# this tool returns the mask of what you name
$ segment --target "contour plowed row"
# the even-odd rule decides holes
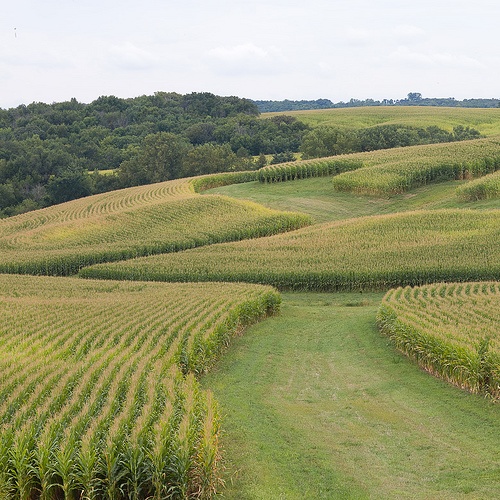
[[[181,250],[211,243],[263,236],[301,227],[311,222],[308,216],[271,210],[257,204],[219,196],[202,196],[195,193],[193,183],[208,182],[207,178],[194,178],[126,189],[82,199],[0,221],[0,272],[15,273],[65,275],[74,274],[83,266],[99,262],[113,261],[147,255]]]
[[[335,290],[385,289],[401,285],[416,285],[440,281],[463,281],[500,279],[500,211],[435,210],[412,212],[347,220],[313,226],[296,231],[256,240],[221,244],[168,255],[155,256],[112,264],[104,264],[83,269],[80,274],[85,277],[108,279],[126,279],[172,281],[239,281],[269,284],[282,289]]]

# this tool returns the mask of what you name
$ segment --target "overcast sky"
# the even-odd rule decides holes
[[[352,98],[362,99],[403,98],[410,92],[420,92],[425,97],[485,98],[500,97],[500,1],[493,0],[129,0],[3,0],[0,16],[0,107],[6,108],[38,101],[50,103],[76,98],[79,102],[90,102],[101,95],[133,97],[158,91],[203,92],[267,100],[328,98],[335,102]]]

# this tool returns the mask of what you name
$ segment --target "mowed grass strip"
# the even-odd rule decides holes
[[[319,223],[371,215],[380,215],[398,212],[421,210],[431,210],[447,208],[488,209],[500,208],[500,198],[493,198],[465,202],[457,198],[456,192],[459,187],[474,181],[449,181],[423,186],[414,190],[410,193],[405,193],[388,197],[371,197],[339,192],[332,190],[330,183],[321,178],[308,178],[299,182],[269,183],[250,182],[215,188],[206,193],[226,195],[234,198],[250,200],[264,205],[274,209],[288,211],[297,210],[310,215]]]
[[[316,225],[273,237],[218,245],[172,254],[90,267],[81,270],[80,275],[88,278],[182,281],[240,281],[269,284],[282,289],[305,290],[381,290],[395,286],[416,285],[440,281],[494,280],[500,278],[500,252],[498,245],[500,230],[500,210],[471,211],[455,210],[418,211],[380,216],[366,217]]]
[[[234,334],[247,325],[278,311],[280,296],[272,288],[239,284],[155,284],[87,281],[69,278],[0,275],[0,499],[61,498],[111,498],[115,499],[176,498],[211,498],[220,485],[218,436],[219,416],[216,404],[209,392],[201,390],[194,374],[206,371]]]
[[[94,263],[119,260],[144,255],[175,251],[218,242],[265,236],[301,227],[312,222],[307,215],[275,211],[253,203],[216,195],[202,196],[194,192],[193,184],[210,185],[205,178],[173,181],[117,191],[74,201],[0,221],[0,272],[57,275],[75,274],[81,267]],[[220,185],[233,177],[229,176],[217,176]]]
[[[399,349],[416,359],[421,366],[444,379],[473,392],[486,394],[494,398],[500,398],[500,336],[498,329],[500,318],[500,282],[486,282],[484,283],[436,284],[413,288],[409,287],[390,290],[386,295],[378,312],[377,318],[380,330],[392,339]]]
[[[203,385],[213,390],[225,417],[222,442],[229,465],[224,497],[231,500],[304,499],[367,499],[388,500],[441,498],[447,500],[496,498],[499,486],[500,424],[498,405],[482,397],[470,394],[431,376],[393,348],[387,337],[380,335],[375,319],[383,294],[359,293],[343,294],[283,293],[282,314],[254,326],[235,340],[215,370],[202,379]]]

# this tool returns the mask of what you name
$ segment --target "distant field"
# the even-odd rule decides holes
[[[498,329],[500,318],[500,283],[484,283],[436,284],[413,288],[400,288],[389,291],[384,298],[377,317],[381,331],[392,339],[398,348],[417,360],[421,366],[455,384],[475,392],[485,393],[495,398],[500,398],[500,335]]]
[[[269,284],[282,289],[307,290],[379,290],[401,285],[416,285],[438,281],[468,281],[500,278],[500,250],[498,244],[500,232],[500,211],[434,210],[361,218],[316,225],[281,235],[234,243],[220,244],[173,254],[155,256],[116,263],[99,265],[83,269],[81,275],[89,278],[182,281],[240,281]]]
[[[66,278],[0,275],[0,395],[0,498],[138,498],[187,498],[188,492],[199,491],[202,498],[209,498],[218,484],[218,448],[219,416],[210,393],[201,390],[192,373],[205,371],[233,335],[244,326],[278,310],[280,298],[273,289],[241,284],[155,284],[88,281]]]
[[[0,272],[17,273],[67,275],[75,273],[83,266],[93,263],[117,260],[138,256],[179,250],[217,242],[235,240],[272,234],[304,226],[311,222],[305,215],[274,211],[254,203],[218,196],[202,196],[196,193],[193,184],[211,185],[207,178],[195,179],[184,179],[126,189],[84,198],[17,216],[0,220]]]
[[[419,127],[436,126],[450,131],[457,125],[469,126],[478,130],[483,134],[487,136],[500,134],[500,109],[448,108],[419,106],[394,107],[376,107],[345,108],[305,111],[295,111],[275,113],[264,113],[261,117],[269,117],[283,114],[293,116],[307,124],[314,127],[322,125],[343,127],[356,129],[381,125],[395,124],[410,125]]]

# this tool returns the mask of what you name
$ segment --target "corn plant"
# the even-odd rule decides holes
[[[179,180],[121,190],[81,199],[6,219],[0,219],[0,248],[2,252],[0,272],[45,275],[69,275],[90,264],[182,250],[213,243],[259,237],[295,229],[311,223],[311,218],[303,214],[283,212],[269,209],[255,203],[237,200],[217,195],[200,195],[194,192],[215,185],[240,181],[251,178],[239,173]]]
[[[488,199],[495,199],[500,197],[500,170],[480,178],[471,181],[457,188],[456,193],[457,197],[462,201],[474,201]]]
[[[243,327],[279,309],[279,294],[268,287],[240,284],[173,284],[106,282],[64,278],[0,275],[0,315],[2,319],[2,342],[0,348],[0,371],[4,388],[0,409],[4,423],[0,431],[0,498],[82,499],[93,500],[131,498],[208,498],[210,487],[200,484],[219,484],[217,463],[206,458],[202,469],[201,457],[218,456],[217,441],[218,426],[216,413],[208,409],[205,395],[194,376],[206,370],[227,345],[229,338]],[[184,348],[189,360],[183,373],[178,353]],[[193,354],[194,346],[204,354],[201,358]]]
[[[408,287],[390,290],[385,296],[377,315],[380,330],[391,338],[397,348],[414,358],[422,367],[452,383],[476,393],[482,393],[494,398],[500,398],[500,339],[497,326],[500,319],[500,284],[496,281],[482,283],[452,284],[436,284],[413,288]]]

